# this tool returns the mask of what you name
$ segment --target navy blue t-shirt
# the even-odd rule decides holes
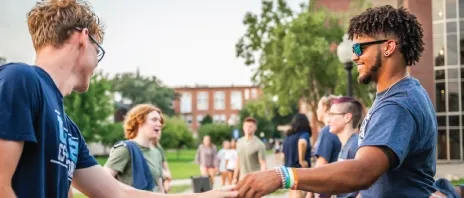
[[[361,197],[428,197],[436,190],[433,186],[436,169],[437,122],[434,107],[429,97],[424,89],[416,79],[409,77],[400,81],[391,87],[390,91],[385,91],[377,94],[376,100],[363,121],[360,131],[359,139],[358,143],[360,148],[364,146],[384,146],[390,148],[398,159],[398,163],[376,181],[371,187],[366,190],[361,191]]]
[[[75,169],[85,168],[97,165],[95,158],[91,155],[84,140],[77,127],[64,112],[63,97],[49,75],[39,67],[18,63],[11,63],[0,67],[0,139],[15,141],[24,141],[24,148],[12,180],[12,187],[17,197],[21,198],[32,197],[44,198],[67,197]]]
[[[310,167],[311,150],[310,137],[308,132],[294,132],[286,137],[283,144],[283,152],[285,157],[285,161],[284,165],[288,167],[301,168],[299,161],[298,140],[303,139],[307,141],[307,147],[304,159],[308,162],[308,167]]]
[[[330,132],[330,126],[326,126],[320,130],[318,138],[315,144],[315,154],[314,154],[317,158],[319,157],[323,157],[330,163],[337,161],[338,157],[341,147],[341,143],[338,137],[334,134]]]
[[[347,141],[344,146],[342,146],[341,150],[338,157],[338,161],[341,161],[355,158],[358,147],[358,134],[353,134]],[[350,193],[342,194],[337,195],[337,198],[356,198],[359,193],[358,191]]]

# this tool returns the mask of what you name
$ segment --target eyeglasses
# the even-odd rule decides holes
[[[354,54],[359,57],[360,56],[363,54],[363,48],[364,48],[371,45],[384,43],[385,42],[390,41],[388,40],[378,40],[376,41],[367,42],[361,43],[354,43],[352,47],[353,51]]]
[[[90,40],[97,45],[97,59],[99,63],[103,58],[105,54],[105,50],[103,48],[96,40],[93,36],[89,35]],[[79,31],[81,31],[84,29],[79,27],[78,27],[74,28]]]

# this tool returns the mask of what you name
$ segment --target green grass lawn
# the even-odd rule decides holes
[[[451,181],[454,186],[459,185],[457,184],[462,184],[460,185],[464,184],[464,179],[459,179],[461,180],[457,180]]]
[[[181,150],[178,152],[173,150],[171,151],[166,151],[167,158],[172,175],[173,179],[184,179],[189,178],[192,176],[199,176],[200,172],[199,165],[193,163],[195,157],[196,151],[197,150]]]

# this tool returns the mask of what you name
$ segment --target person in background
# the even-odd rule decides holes
[[[217,169],[217,150],[216,146],[211,143],[211,139],[210,136],[205,136],[204,135],[202,144],[200,144],[197,150],[196,157],[196,163],[200,165],[200,171],[202,176],[208,176],[210,179],[211,185],[214,186],[214,177],[216,173]]]
[[[154,149],[155,147],[161,154],[162,160],[162,164],[160,165],[162,168],[162,179],[163,187],[165,192],[168,193],[171,187],[170,184],[172,180],[172,176],[167,160],[166,154],[163,147],[162,147],[160,143],[160,139],[162,134],[161,133],[159,138],[153,140]]]
[[[309,120],[305,114],[296,114],[292,121],[291,125],[291,129],[287,132],[287,136],[284,141],[283,146],[283,152],[285,160],[284,165],[288,167],[299,168],[306,168],[310,167],[311,149],[310,138],[312,134]],[[290,190],[290,198],[302,198],[306,196],[306,192],[302,191],[294,190]]]
[[[234,139],[232,139],[230,143],[230,149],[226,152],[225,157],[226,168],[228,173],[228,181],[231,185],[234,179],[234,171],[236,167],[237,161],[238,156],[236,148],[236,140]],[[235,179],[237,179],[236,177]]]
[[[280,162],[281,158],[282,150],[282,146],[280,141],[276,139],[274,145],[274,150],[275,160],[276,162]]]
[[[239,179],[243,178],[247,174],[256,171],[260,171],[266,170],[266,163],[265,146],[263,142],[259,138],[254,135],[257,129],[257,120],[251,117],[248,117],[244,119],[243,125],[244,137],[241,137],[237,142],[237,149],[238,155],[237,164],[234,173],[234,183],[236,183]]]
[[[338,97],[331,95],[325,96],[320,99],[318,103],[318,106],[316,111],[318,120],[324,123],[325,125],[319,132],[318,138],[315,144],[315,154],[316,160],[315,167],[317,167],[330,163],[337,161],[338,155],[341,148],[341,144],[339,138],[334,134],[330,133],[330,127],[327,125],[329,118],[328,114],[331,107],[331,102]]]
[[[327,95],[329,96],[324,96],[319,100],[316,112],[318,121],[323,122],[325,125],[319,132],[317,140],[315,143],[315,150],[314,155],[316,158],[315,167],[319,167],[331,163],[336,162],[341,148],[341,143],[338,137],[334,134],[330,133],[330,127],[328,126],[328,122],[329,118],[328,114],[331,107],[331,102],[338,97],[331,95]],[[310,198],[315,197],[315,194],[308,192],[306,198]]]
[[[329,111],[329,120],[330,132],[337,135],[342,145],[337,161],[342,161],[347,160],[354,159],[358,148],[358,135],[356,129],[359,125],[361,123],[363,111],[363,107],[360,102],[355,99],[351,97],[342,97],[332,101],[332,105]],[[356,192],[341,194],[337,195],[337,198],[354,198],[358,195],[358,191],[354,191]]]
[[[127,141],[122,141],[113,146],[108,159],[104,166],[106,171],[123,183],[138,189],[164,193],[165,192],[162,181],[163,175],[162,165],[163,157],[161,152],[153,145],[152,141],[159,139],[164,121],[161,110],[150,104],[141,104],[135,106],[128,112],[124,122],[124,130]]]
[[[230,148],[230,143],[228,140],[224,140],[223,143],[223,148],[220,149],[217,154],[217,159],[219,160],[218,165],[219,163],[219,168],[218,170],[221,176],[222,182],[222,186],[225,186],[227,181],[228,173],[226,166],[226,161],[225,157]],[[229,183],[230,185],[230,182]]]

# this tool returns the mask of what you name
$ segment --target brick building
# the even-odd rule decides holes
[[[209,86],[197,86],[193,87],[184,87],[174,88],[175,92],[180,95],[180,99],[173,102],[175,112],[183,118],[192,130],[196,132],[199,127],[200,123],[206,115],[210,115],[213,119],[214,122],[221,123],[234,124],[239,121],[239,112],[242,108],[247,100],[255,99],[262,95],[262,92],[260,88],[253,86],[207,87]]]
[[[418,79],[426,90],[434,104],[437,114],[438,128],[438,136],[437,157],[439,161],[464,161],[464,95],[462,91],[464,79],[464,47],[461,49],[461,43],[464,43],[464,0],[370,0],[374,6],[390,4],[395,7],[403,6],[416,15],[424,30],[424,35],[425,49],[419,63],[409,69],[412,76]],[[318,5],[322,5],[335,12],[344,12],[349,9],[350,0],[315,0]]]

